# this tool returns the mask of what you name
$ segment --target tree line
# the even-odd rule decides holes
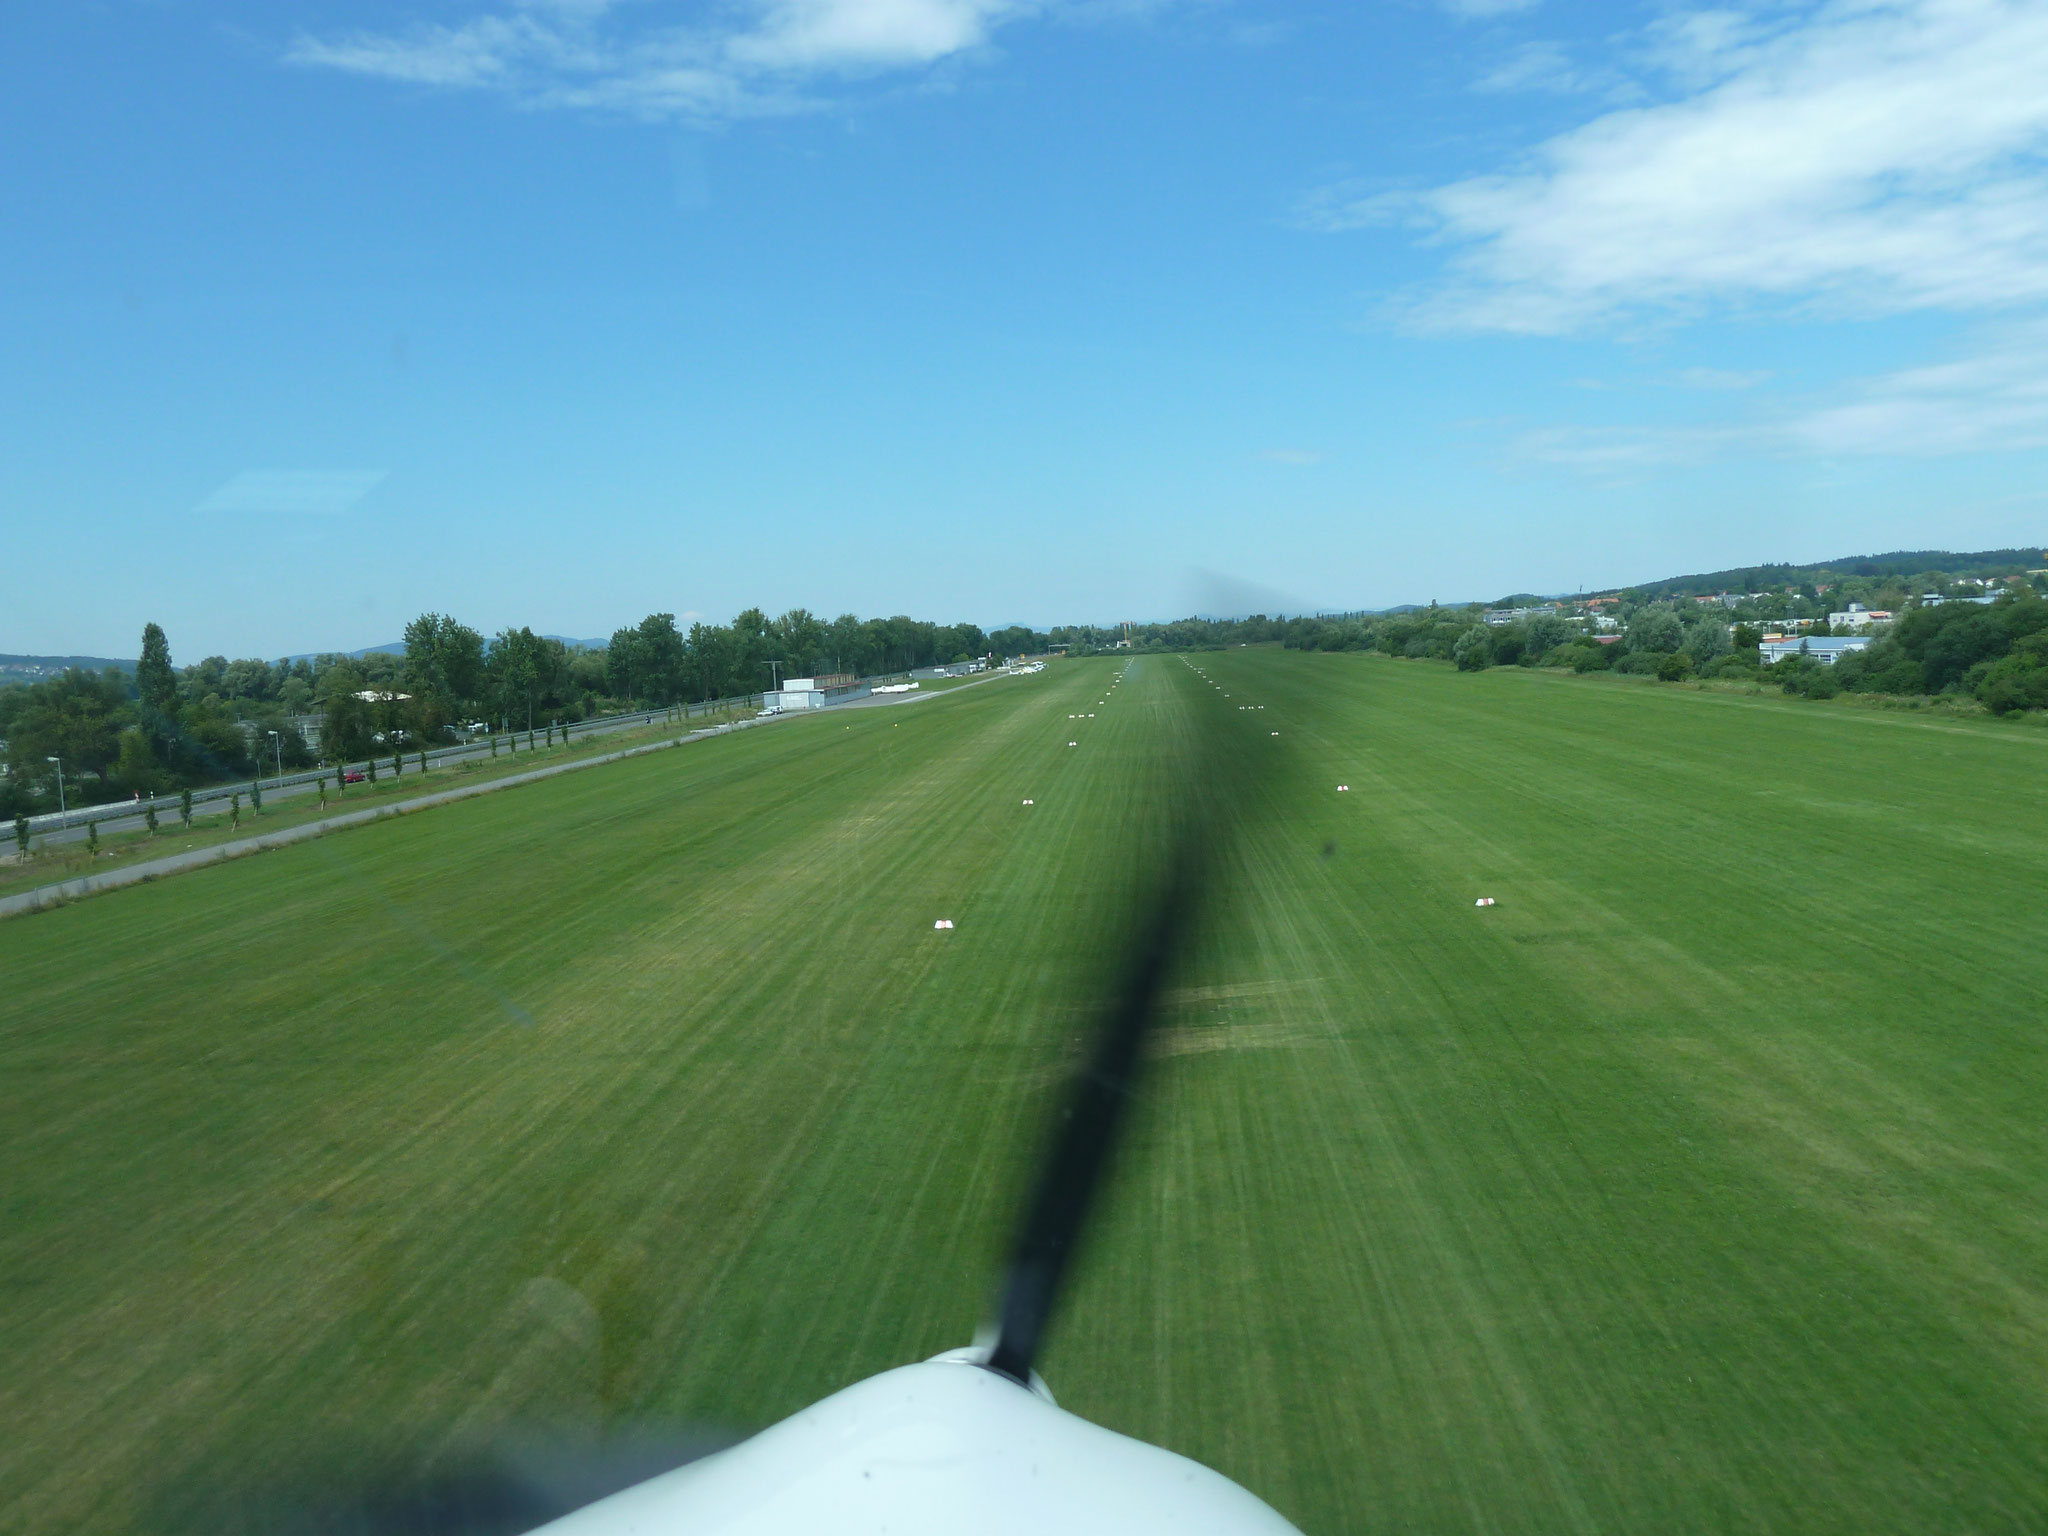
[[[1734,597],[1732,607],[1628,589],[1601,601],[1614,630],[1597,636],[1592,617],[1545,607],[1506,624],[1483,623],[1481,605],[1432,605],[1400,612],[1178,620],[1160,623],[984,630],[897,617],[822,619],[801,608],[773,618],[752,607],[726,625],[679,625],[673,614],[652,614],[598,646],[578,646],[519,627],[488,637],[448,615],[424,613],[405,628],[403,651],[265,661],[214,656],[178,669],[162,628],[146,624],[136,671],[74,669],[40,683],[0,685],[0,738],[5,744],[0,816],[55,808],[58,759],[70,803],[82,805],[363,758],[376,751],[437,746],[464,730],[528,729],[633,709],[754,694],[787,677],[839,673],[873,676],[938,663],[1063,648],[1080,655],[1128,643],[1140,651],[1184,651],[1256,644],[1439,660],[1469,671],[1514,666],[1761,681],[1816,699],[1847,692],[1973,698],[1996,713],[2048,708],[2048,610],[2039,577],[2001,580],[1995,601],[1922,604],[1920,595],[1986,594],[1949,574],[1930,570],[1903,579],[1891,572]],[[1825,666],[1797,656],[1762,668],[1757,647],[1767,627],[1812,615],[1804,634],[1825,636],[1827,607],[1857,599],[1899,612],[1868,646]],[[311,718],[318,750],[299,726]]]
[[[1941,572],[1916,573],[1909,586],[1945,600],[1927,604],[1887,583],[1886,574],[1821,590],[1808,585],[1723,605],[1624,590],[1602,605],[1614,628],[1599,634],[1590,616],[1542,610],[1501,625],[1483,622],[1483,605],[1431,606],[1401,613],[1198,619],[1130,626],[1130,645],[1140,651],[1199,650],[1261,643],[1314,651],[1375,651],[1398,658],[1438,660],[1470,672],[1509,665],[1655,676],[1666,681],[1721,679],[1771,683],[1795,695],[1825,699],[1845,692],[1974,699],[1996,714],[2048,707],[2048,605],[2039,582],[2004,580],[1993,592],[1958,584]],[[1870,646],[1841,655],[1832,666],[1798,655],[1764,666],[1759,646],[1766,631],[1828,637],[1827,605],[1866,597],[1897,604],[1896,620],[1871,632]],[[1124,628],[1078,626],[1052,629],[1049,640],[1078,654],[1113,647],[1124,639]],[[1820,614],[1796,631],[1787,620]],[[1991,596],[1989,602],[1953,600],[1974,594]]]
[[[136,670],[69,671],[40,683],[0,686],[0,740],[5,742],[0,814],[9,817],[57,808],[57,759],[68,804],[84,805],[365,758],[374,752],[431,748],[477,727],[496,732],[580,721],[598,715],[758,693],[786,677],[841,672],[869,675],[1043,648],[1046,637],[1018,627],[987,634],[974,624],[937,624],[905,617],[821,619],[801,608],[774,618],[752,607],[726,625],[692,624],[683,631],[672,614],[656,614],[616,631],[606,646],[577,646],[521,626],[488,636],[446,614],[424,613],[405,627],[403,651],[266,660],[214,657],[176,668],[162,627],[145,624]]]
[[[1828,668],[1792,657],[1775,665],[1786,691],[1823,699],[1843,692],[1906,695],[1958,695],[1974,698],[1998,715],[2048,707],[2048,601],[2028,589],[2014,588],[1987,605],[1959,603],[1909,609],[1861,651],[1847,653]]]

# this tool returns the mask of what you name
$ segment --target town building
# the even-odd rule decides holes
[[[1766,634],[1759,646],[1760,664],[1769,665],[1789,657],[1805,655],[1819,664],[1832,666],[1842,655],[1867,648],[1872,642],[1869,636],[1820,637],[1795,636],[1790,637],[1780,634]]]

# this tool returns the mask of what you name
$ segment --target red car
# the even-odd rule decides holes
[[[360,770],[346,770],[341,775],[341,782],[345,784],[361,783],[366,781],[366,774]]]

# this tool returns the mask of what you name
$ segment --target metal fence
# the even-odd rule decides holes
[[[183,792],[123,801],[105,802],[27,817],[31,837],[98,823],[142,819],[152,807],[161,818],[179,816]],[[657,709],[628,711],[574,722],[564,731],[579,735],[617,729],[666,716],[673,707],[683,720],[737,709],[762,709],[765,695],[758,692],[707,701],[687,702]],[[368,769],[367,759],[313,769],[236,781],[191,790],[193,805],[213,804],[250,791],[251,784],[260,784],[265,792],[312,783],[342,773]],[[428,765],[488,751],[491,734],[448,746],[426,750]],[[906,669],[859,679],[865,685],[912,680],[914,672]],[[502,737],[539,737],[545,727],[492,734]],[[416,762],[418,749],[397,754]],[[393,754],[382,754],[376,761],[388,762]]]
[[[106,802],[28,817],[31,837],[92,824],[143,818],[151,808],[162,818],[175,818],[181,813],[181,792],[121,801]],[[565,741],[584,735],[615,730],[668,717],[672,708],[683,720],[741,709],[760,709],[763,694],[755,693],[707,701],[700,701],[596,717],[557,727]],[[362,759],[279,775],[262,776],[191,790],[193,807],[220,802],[248,792],[254,783],[266,792],[311,783],[346,772],[367,771],[368,760]],[[458,758],[489,752],[492,739],[543,737],[545,726],[482,736],[424,752],[429,766]],[[419,750],[379,755],[377,762],[386,764],[394,754],[416,763]]]

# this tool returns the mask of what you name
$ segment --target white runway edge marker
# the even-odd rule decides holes
[[[1273,737],[1278,737],[1280,734],[1277,730],[1270,733]]]
[[[1475,902],[1475,907],[1485,908],[1495,905],[1495,899],[1491,897],[1480,897]]]
[[[955,927],[953,921],[948,919],[940,919],[935,922],[934,926],[935,930],[951,930]]]
[[[1075,747],[1079,744],[1075,741],[1071,741],[1068,743],[1069,747]]]
[[[1027,798],[1022,801],[1023,806],[1032,806],[1034,803],[1033,799]]]
[[[1349,789],[1348,785],[1341,784],[1337,786],[1337,792],[1348,792]]]

